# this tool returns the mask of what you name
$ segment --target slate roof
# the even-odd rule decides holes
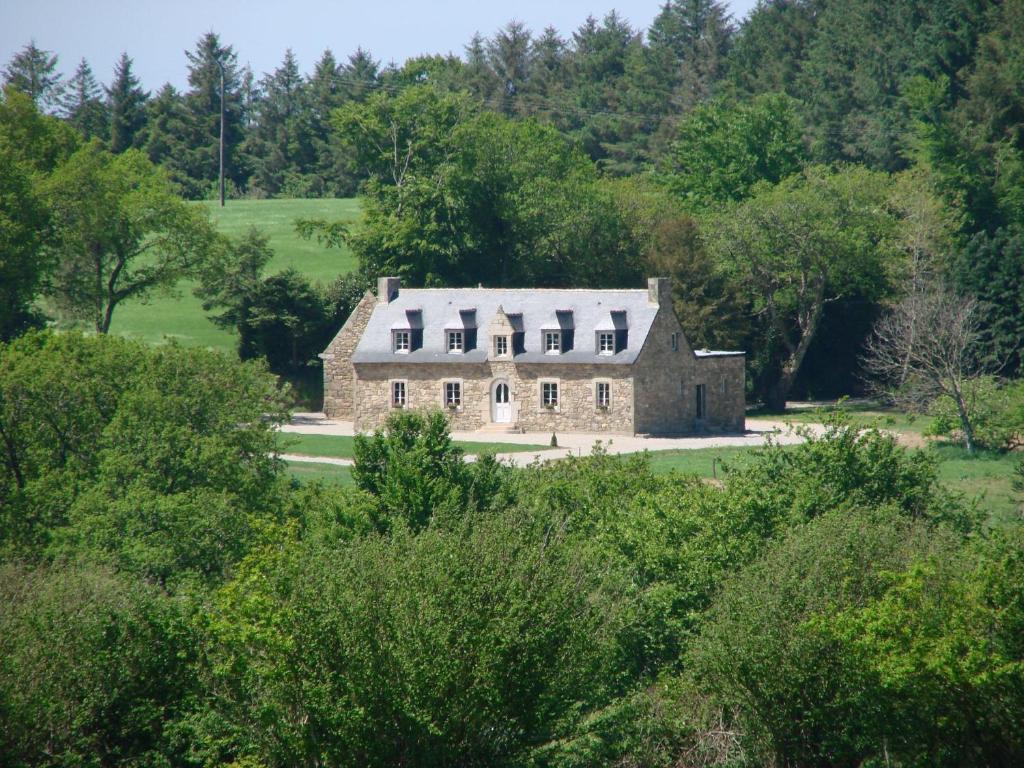
[[[524,351],[514,356],[515,363],[557,363],[632,364],[643,347],[659,307],[649,302],[649,290],[527,289],[402,289],[392,302],[376,304],[366,328],[352,356],[352,363],[482,363],[488,359],[489,327],[500,306],[509,316],[521,314],[521,327],[524,333]],[[446,353],[445,330],[464,328],[465,310],[474,310],[478,337],[476,348],[460,354]],[[392,350],[391,328],[410,327],[408,319],[414,310],[419,310],[423,331],[422,348],[396,355]],[[627,347],[612,355],[598,355],[596,348],[596,330],[621,327],[623,315],[611,313],[625,312],[624,321],[628,327]],[[569,317],[570,312],[574,338],[573,348],[556,355],[543,353],[543,328],[565,328]],[[513,327],[520,328],[519,321],[512,317]]]

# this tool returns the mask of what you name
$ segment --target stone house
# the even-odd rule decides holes
[[[474,430],[492,426],[513,431],[579,431],[606,434],[681,434],[708,430],[741,432],[745,427],[744,352],[693,351],[672,308],[669,279],[651,278],[647,290],[474,289],[402,289],[398,277],[381,277],[376,297],[368,291],[322,355],[324,376],[324,412],[330,418],[351,420],[360,432],[380,427],[395,408],[444,408],[450,415],[453,430]]]

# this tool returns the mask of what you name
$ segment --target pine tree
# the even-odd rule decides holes
[[[463,72],[463,79],[466,87],[475,95],[482,100],[490,100],[494,95],[498,87],[497,79],[490,65],[487,54],[487,40],[477,31],[465,48],[465,57],[466,61]]]
[[[339,77],[341,85],[341,92],[345,100],[363,102],[378,84],[380,71],[379,63],[366,51],[360,47],[350,55],[346,64],[341,67]]]
[[[346,92],[342,78],[342,70],[331,50],[327,48],[320,57],[306,83],[306,105],[313,159],[311,171],[312,177],[310,194],[345,196],[353,195],[356,191],[356,182],[348,165],[346,155],[342,152],[331,126],[331,113],[344,102]]]
[[[511,115],[524,111],[519,98],[527,87],[530,71],[530,55],[532,35],[525,25],[517,21],[510,21],[486,44],[487,62],[496,79],[498,86],[496,108],[507,115]]]
[[[139,146],[144,138],[143,130],[146,124],[146,104],[150,94],[142,90],[139,80],[132,71],[133,60],[123,51],[114,69],[114,77],[110,87],[106,89],[107,103],[110,116],[110,147],[112,152],[121,153],[130,148]]]
[[[96,138],[106,139],[109,126],[109,119],[106,106],[101,97],[103,91],[95,78],[88,62],[83,58],[80,62],[74,75],[68,83],[62,102],[62,116],[87,139]]]
[[[52,113],[60,107],[64,87],[61,75],[57,70],[58,56],[37,47],[34,40],[13,56],[4,72],[4,82],[29,96],[40,110]]]
[[[183,141],[188,134],[188,123],[183,98],[169,82],[163,86],[146,106],[146,128],[137,135],[136,141],[140,141],[145,152],[153,163],[162,165],[176,183],[183,189],[191,188],[193,183],[184,172],[182,166],[172,160],[181,156],[185,149]]]
[[[544,121],[553,123],[563,130],[567,129],[570,121],[566,109],[566,93],[569,76],[567,69],[568,52],[566,44],[554,27],[549,26],[532,42],[529,54],[529,75],[524,88],[526,106],[529,114]]]
[[[252,152],[254,169],[253,180],[262,192],[272,195],[280,194],[291,183],[291,188],[285,191],[291,195],[308,194],[308,191],[297,187],[298,179],[312,163],[314,155],[310,126],[305,114],[307,109],[306,86],[293,51],[288,49],[281,64],[273,73],[265,75],[260,82],[261,98],[249,145]]]
[[[167,158],[166,162],[175,167],[175,174],[179,179],[188,180],[184,193],[193,198],[208,196],[213,193],[218,176],[219,160],[218,156],[221,112],[220,94],[221,70],[223,66],[225,97],[225,177],[237,187],[244,187],[249,172],[240,149],[243,138],[244,105],[240,91],[241,77],[234,47],[222,45],[217,34],[209,32],[200,37],[193,52],[187,50],[189,91],[184,98],[186,132],[179,141],[182,148],[180,155]]]

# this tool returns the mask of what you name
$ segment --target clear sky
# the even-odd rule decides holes
[[[238,52],[240,64],[249,63],[258,77],[277,66],[289,46],[297,54],[302,72],[309,72],[324,49],[330,47],[341,61],[360,45],[384,63],[424,53],[463,53],[463,46],[477,30],[487,36],[511,19],[518,19],[535,31],[552,24],[566,37],[591,14],[599,18],[613,7],[639,29],[649,26],[663,0],[439,0],[164,0],[0,0],[0,66],[5,66],[13,54],[33,38],[37,45],[60,55],[60,68],[69,75],[84,56],[101,82],[108,82],[115,62],[123,49],[135,60],[135,71],[147,89],[155,90],[166,81],[182,89],[186,83],[185,49],[191,49],[202,34],[213,29]],[[737,20],[746,14],[757,0],[730,0],[728,4]]]

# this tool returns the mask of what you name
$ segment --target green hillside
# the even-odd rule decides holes
[[[296,218],[321,218],[332,220],[356,221],[359,216],[359,204],[357,199],[317,199],[249,200],[229,201],[223,210],[214,200],[197,204],[207,206],[219,230],[228,236],[237,237],[254,225],[267,235],[276,256],[267,269],[271,273],[293,267],[315,281],[328,282],[340,274],[350,271],[355,265],[354,257],[348,249],[326,249],[316,243],[302,240],[295,234],[293,223]],[[155,298],[147,304],[128,302],[116,308],[112,329],[114,333],[156,343],[171,337],[186,345],[195,345],[233,351],[235,342],[231,334],[214,326],[207,318],[198,300],[191,293],[192,284],[184,280],[178,287],[177,296]]]

